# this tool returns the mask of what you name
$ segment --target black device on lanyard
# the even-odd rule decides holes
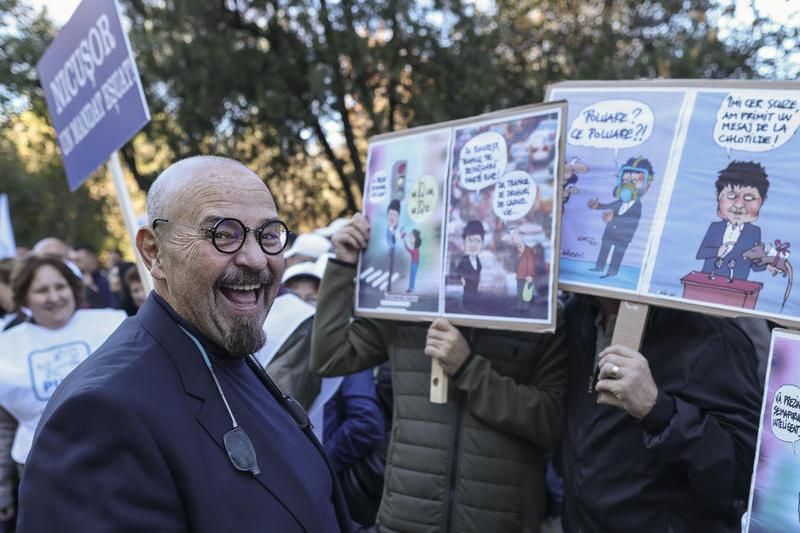
[[[209,358],[205,349],[196,337],[180,325],[179,328],[192,340],[200,352],[231,419],[233,428],[223,436],[223,443],[232,465],[238,470],[248,472],[255,476],[260,473],[255,450],[244,429],[239,426],[229,405],[226,397],[215,374]],[[287,395],[279,388],[255,359],[251,353],[246,359],[247,363],[272,395],[289,414],[298,426],[303,430],[310,426],[310,421],[308,415],[299,403],[291,397]]]

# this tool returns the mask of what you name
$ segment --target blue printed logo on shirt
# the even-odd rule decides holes
[[[91,353],[88,343],[81,341],[75,341],[39,350],[35,350],[29,353],[29,367],[33,390],[36,397],[41,401],[48,401],[61,381]]]

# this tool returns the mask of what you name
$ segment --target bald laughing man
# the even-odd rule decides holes
[[[137,315],[126,320],[104,345],[68,376],[53,396],[40,422],[21,486],[19,532],[184,531],[217,533],[223,531],[329,532],[350,531],[350,523],[341,493],[321,448],[311,432],[304,412],[275,386],[250,355],[264,344],[262,325],[273,302],[284,267],[287,228],[278,216],[270,190],[255,174],[236,161],[215,157],[192,157],[170,166],[154,183],[148,195],[149,226],[139,230],[136,244],[154,279],[155,289]]]

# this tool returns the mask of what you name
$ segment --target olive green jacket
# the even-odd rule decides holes
[[[461,328],[473,352],[451,381],[446,405],[432,404],[429,400],[430,358],[423,353],[428,324],[350,318],[354,297],[354,266],[334,260],[329,262],[320,289],[312,339],[310,368],[326,376],[351,373],[379,364],[387,359],[391,360],[394,409],[383,496],[378,518],[381,531],[410,533],[423,532],[537,532],[545,506],[545,451],[553,448],[559,439],[566,374],[566,357],[563,328],[553,335]]]

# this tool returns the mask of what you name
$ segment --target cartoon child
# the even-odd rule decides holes
[[[406,234],[404,245],[410,256],[410,262],[409,285],[406,293],[413,293],[415,289],[415,280],[419,265],[420,259],[421,234],[418,229],[412,229],[411,233]]]
[[[478,292],[482,267],[479,256],[484,244],[485,231],[482,223],[477,220],[469,220],[462,231],[465,255],[460,258],[456,268],[456,274],[460,279],[464,288],[462,304],[465,310],[476,310],[480,300]]]
[[[750,259],[742,255],[761,240],[761,229],[751,223],[758,219],[760,209],[767,197],[769,182],[765,169],[757,162],[733,161],[726,168],[719,172],[715,185],[717,194],[717,215],[722,221],[711,222],[695,258],[704,260],[702,271],[709,274],[746,280],[750,271],[763,271],[767,265],[752,263]]]
[[[526,298],[524,292],[533,290],[532,286],[535,274],[535,260],[532,248],[525,244],[518,228],[512,232],[512,242],[516,247],[520,257],[517,268],[516,281],[517,279],[517,310],[522,311],[527,311],[530,306],[530,298]]]
[[[393,199],[389,204],[387,211],[387,218],[386,237],[389,259],[389,274],[387,292],[391,292],[391,286],[394,269],[394,258],[397,239],[398,224],[401,206],[399,199]]]
[[[588,201],[589,209],[604,209],[603,218],[606,225],[602,238],[601,248],[595,266],[589,270],[597,272],[603,271],[612,248],[613,252],[608,270],[601,278],[617,276],[624,254],[634,235],[638,226],[642,211],[641,197],[645,194],[653,180],[653,171],[652,166],[648,159],[641,157],[631,158],[618,170],[617,183],[613,191],[614,201],[601,204],[596,197]]]

